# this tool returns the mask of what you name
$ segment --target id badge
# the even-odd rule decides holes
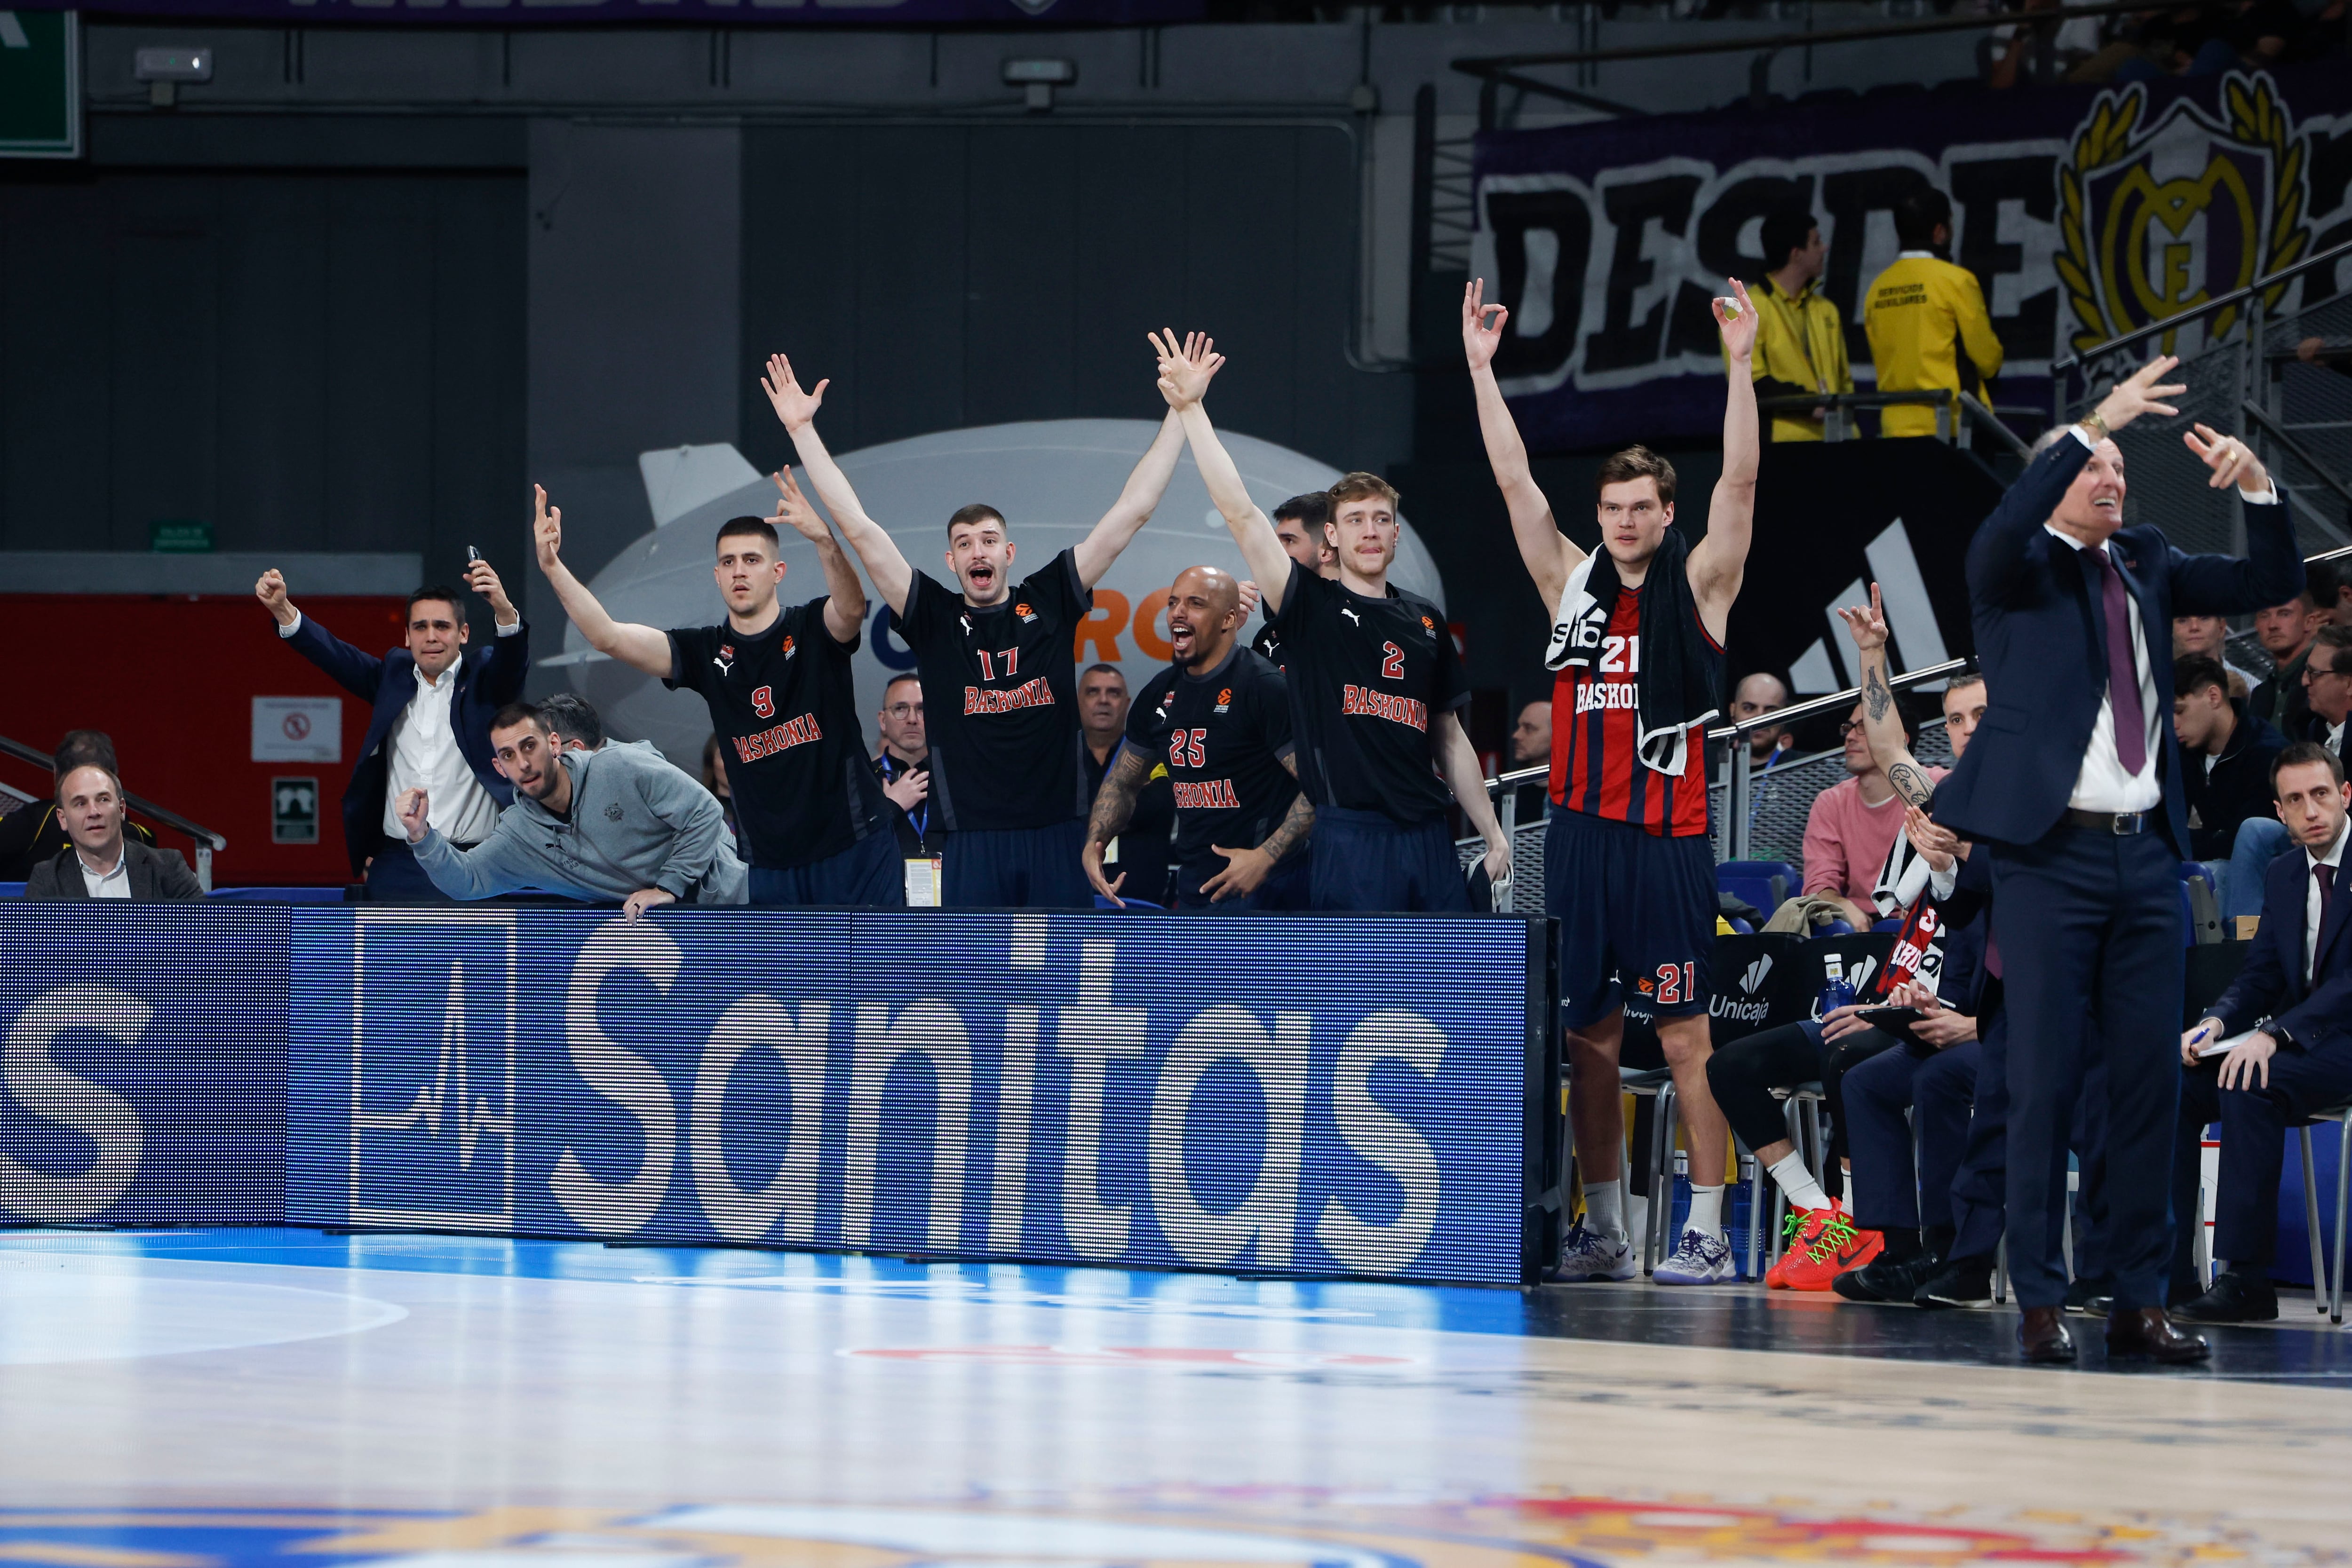
[[[941,857],[911,857],[904,860],[905,901],[908,907],[940,908],[943,862]]]

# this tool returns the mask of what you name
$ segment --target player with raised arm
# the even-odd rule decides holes
[[[1315,810],[1297,785],[1290,706],[1283,673],[1236,640],[1246,616],[1236,580],[1217,567],[1201,565],[1183,571],[1170,591],[1168,622],[1174,663],[1144,681],[1130,706],[1123,747],[1093,805],[1085,852],[1086,872],[1099,893],[1118,902],[1120,881],[1106,881],[1103,851],[1129,825],[1138,791],[1162,768],[1171,779],[1176,807],[1174,907],[1225,913],[1307,908],[1306,858],[1301,852]]]
[[[728,781],[751,866],[750,902],[756,904],[897,906],[904,904],[904,873],[890,814],[865,748],[849,662],[860,641],[866,607],[864,589],[840,546],[788,471],[772,476],[781,496],[773,517],[739,517],[719,528],[714,575],[728,613],[719,625],[666,630],[615,621],[561,560],[562,510],[547,507],[545,490],[535,486],[537,559],[570,617],[595,650],[704,698],[725,754]],[[787,565],[778,558],[779,522],[815,545],[827,592],[803,604],[784,608],[777,596]]]
[[[1704,726],[1720,708],[1727,615],[1740,587],[1751,534],[1760,438],[1750,364],[1758,317],[1742,284],[1712,303],[1729,366],[1721,476],[1711,498],[1705,537],[1694,546],[1674,529],[1674,469],[1639,445],[1613,455],[1599,469],[1597,509],[1602,549],[1588,555],[1559,529],[1491,368],[1508,311],[1483,301],[1483,279],[1465,287],[1461,326],[1485,442],[1522,558],[1544,602],[1556,610],[1546,665],[1557,672],[1546,858],[1547,913],[1559,919],[1560,987],[1570,1069],[1570,1118],[1588,1211],[1565,1241],[1557,1277],[1570,1281],[1630,1280],[1638,1267],[1624,1228],[1620,1165],[1624,1143],[1619,1061],[1627,1004],[1654,1016],[1688,1133],[1693,1199],[1685,1232],[1654,1277],[1660,1284],[1711,1283],[1732,1277],[1733,1260],[1720,1227],[1727,1126],[1708,1089],[1710,973],[1717,898],[1708,831]]]
[[[1318,911],[1467,911],[1468,894],[1445,818],[1450,792],[1488,847],[1482,864],[1497,887],[1509,876],[1510,852],[1457,711],[1470,699],[1467,680],[1438,607],[1388,583],[1400,531],[1396,490],[1369,472],[1349,474],[1332,486],[1325,537],[1339,557],[1336,578],[1321,578],[1288,554],[1216,435],[1202,401],[1223,359],[1200,333],[1181,341],[1172,330],[1150,336],[1160,358],[1160,391],[1179,415],[1207,489],[1265,595],[1291,686],[1297,742],[1307,749],[1326,798],[1316,800],[1310,897]]]
[[[1130,475],[1118,498],[1085,538],[1018,583],[1008,580],[1015,552],[1002,514],[988,505],[966,505],[949,517],[945,559],[960,594],[912,568],[887,532],[870,517],[813,427],[828,380],[803,391],[784,355],[774,355],[762,385],[823,501],[893,614],[893,628],[917,654],[929,745],[929,801],[948,832],[942,870],[942,902],[949,906],[1076,908],[1094,905],[1081,858],[1089,800],[1076,695],[1075,632],[1093,603],[1093,588],[1153,513],[1172,473],[1183,437],[1172,413]]]

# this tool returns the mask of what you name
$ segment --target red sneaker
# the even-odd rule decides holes
[[[1784,1249],[1779,1260],[1772,1264],[1764,1277],[1768,1289],[1795,1289],[1789,1277],[1790,1270],[1804,1260],[1821,1228],[1832,1217],[1833,1210],[1800,1209],[1792,1207],[1783,1219]]]
[[[1809,1218],[1816,1222],[1807,1227],[1808,1239],[1791,1246],[1783,1275],[1783,1287],[1797,1291],[1829,1291],[1837,1275],[1870,1263],[1884,1249],[1884,1236],[1879,1231],[1856,1229],[1842,1205],[1833,1199],[1831,1209],[1812,1211]]]

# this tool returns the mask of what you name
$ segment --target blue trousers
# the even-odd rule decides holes
[[[1863,1228],[1948,1228],[1952,1226],[1951,1188],[1967,1144],[1982,1049],[1981,1041],[1967,1041],[1924,1057],[1908,1048],[1884,1051],[1852,1067],[1843,1077],[1843,1100],[1856,1194],[1855,1223]]]
[[[2173,1207],[2179,1222],[2173,1261],[2173,1291],[2176,1301],[2195,1294],[2192,1266],[2202,1130],[2216,1120],[2222,1125],[2213,1255],[2232,1265],[2263,1272],[2275,1256],[2278,1191],[2283,1171],[2284,1134],[2296,1121],[2352,1096],[2352,1041],[2337,1036],[2313,1051],[2283,1048],[2271,1059],[2266,1088],[2221,1090],[2219,1085],[2220,1057],[2180,1070],[2181,1091],[2173,1172]]]
[[[1310,871],[1313,909],[1381,913],[1421,911],[1471,913],[1465,875],[1444,818],[1407,826],[1381,813],[1328,806],[1318,808],[1314,828],[1315,852]]]
[[[1093,909],[1095,894],[1082,864],[1085,822],[1075,819],[1028,830],[961,831],[949,835],[942,852],[942,904],[948,908],[1001,908]]]
[[[453,902],[435,885],[416,860],[412,846],[403,839],[387,839],[375,853],[365,873],[366,898],[372,902],[429,902],[446,903]]]
[[[1275,865],[1259,886],[1250,894],[1213,902],[1200,891],[1201,884],[1225,863],[1221,857],[1214,867],[1179,868],[1174,880],[1176,890],[1173,907],[1183,913],[1221,915],[1299,911],[1311,908],[1311,863],[1308,846],[1299,846]]]
[[[2172,1253],[2171,1182],[2179,1082],[2176,1053],[2183,1004],[2184,966],[2177,853],[2158,831],[2122,835],[2063,824],[2032,846],[1993,845],[1994,935],[2004,964],[2008,1105],[2007,1211],[2010,1271],[2022,1307],[2063,1305],[2068,1285],[2062,1249],[2067,1151],[2078,1082],[2105,1113],[2106,1250],[2117,1310],[2163,1306]],[[2105,1067],[2104,1083],[2083,1083],[2093,1063]]]
[[[2273,818],[2256,818],[2242,821],[2234,838],[2222,888],[2224,916],[2259,916],[2262,913],[2267,870],[2272,861],[2293,844],[2284,823]]]
[[[905,907],[904,863],[896,834],[887,829],[870,833],[849,849],[814,862],[792,868],[751,867],[749,902],[754,905],[871,907]]]

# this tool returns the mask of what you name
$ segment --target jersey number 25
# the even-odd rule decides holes
[[[1177,767],[1190,766],[1196,768],[1205,767],[1204,746],[1207,730],[1202,727],[1191,729],[1178,728],[1172,732],[1171,745],[1171,765]]]

